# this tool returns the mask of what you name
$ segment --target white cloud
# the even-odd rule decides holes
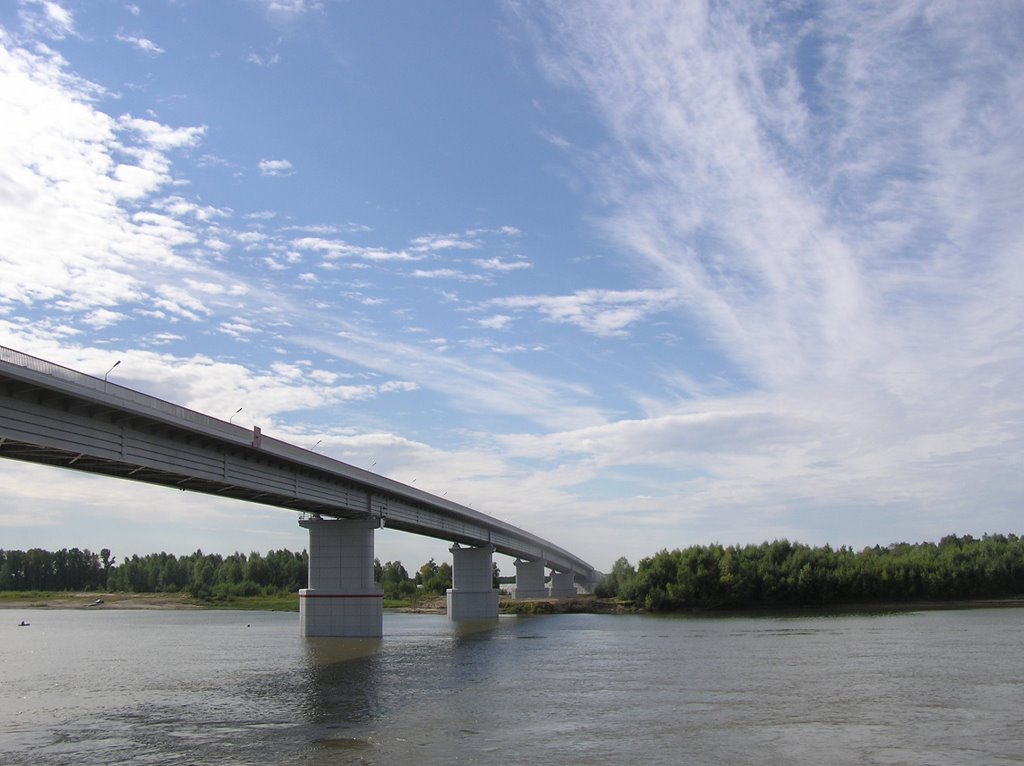
[[[104,309],[98,309],[89,313],[81,320],[86,324],[98,329],[100,329],[114,324],[128,318],[125,314]]]
[[[245,62],[262,67],[268,67],[275,66],[280,63],[281,57],[279,53],[275,52],[270,54],[260,55],[254,52],[250,52],[245,58]],[[282,173],[268,173],[264,172],[263,175],[279,175]],[[261,161],[261,173],[263,168],[262,167],[263,163]]]
[[[435,252],[447,250],[460,250],[475,249],[479,247],[480,243],[474,240],[464,238],[456,234],[447,234],[441,235],[431,234],[414,238],[410,244],[410,249],[414,252]]]
[[[176,285],[164,284],[156,286],[154,291],[157,297],[153,299],[152,305],[157,308],[176,316],[198,322],[214,313],[194,293]]]
[[[174,342],[185,340],[185,337],[177,334],[166,332],[161,332],[153,335],[149,340],[150,343],[154,345],[163,345]]]
[[[451,405],[461,411],[519,417],[553,430],[603,422],[599,409],[593,405],[596,395],[586,384],[567,382],[522,370],[497,361],[472,358],[462,359],[443,355],[449,344],[445,338],[433,338],[424,346],[398,342],[390,339],[345,333],[334,339],[297,333],[292,340],[335,358],[345,360],[385,374],[408,379],[412,370],[416,373],[415,382],[428,391],[442,394]]]
[[[341,240],[333,240],[320,237],[302,237],[294,240],[290,243],[296,250],[322,252],[326,258],[332,259],[339,258],[357,258],[369,261],[404,261],[408,262],[423,260],[425,256],[412,254],[405,251],[394,251],[383,248],[368,246],[357,246]]]
[[[498,330],[506,328],[512,320],[512,317],[507,315],[498,314],[487,318],[476,321],[479,325],[488,329],[493,329]]]
[[[73,14],[60,4],[51,0],[29,0],[23,3],[19,13],[22,22],[26,29],[33,35],[43,36],[58,40],[75,34]]]
[[[474,263],[483,269],[502,272],[528,269],[532,269],[532,264],[528,261],[521,258],[511,261],[506,261],[499,257],[495,257],[490,259],[483,259],[475,260]]]
[[[117,40],[127,43],[138,49],[147,53],[156,54],[162,54],[166,51],[150,40],[142,37],[119,34],[115,36]]]
[[[200,221],[210,221],[216,218],[224,218],[230,216],[230,211],[207,205],[200,205],[179,196],[174,196],[161,200],[154,201],[154,207],[165,211],[177,218],[182,218],[188,216],[193,216]]]
[[[550,6],[534,28],[547,73],[586,98],[600,115],[608,137],[585,166],[605,207],[604,231],[642,268],[653,271],[667,290],[746,377],[782,436],[765,455],[733,445],[724,459],[690,456],[706,477],[686,505],[728,514],[808,513],[795,529],[807,540],[829,524],[813,516],[855,507],[879,509],[905,502],[908,528],[931,528],[935,513],[969,514],[973,506],[1015,506],[1021,484],[1006,478],[1024,454],[1018,432],[1004,425],[1024,415],[1022,397],[1005,382],[1024,376],[1024,281],[1020,255],[1024,234],[1024,158],[1021,55],[1003,31],[1022,20],[1020,9],[993,5],[987,14],[956,4],[935,5],[823,6],[823,14],[795,17],[773,4],[738,7],[685,4],[610,3]],[[491,305],[539,311],[598,333],[618,333],[645,311],[666,309],[670,303],[613,305],[610,316],[580,295],[549,299],[515,298]],[[619,427],[643,455],[650,422]],[[746,400],[703,400],[708,413],[747,408]],[[971,499],[966,486],[985,489]],[[787,431],[785,423],[812,424]]]
[[[681,294],[675,290],[637,290],[623,291],[601,290],[587,290],[564,296],[516,296],[491,300],[490,305],[517,310],[535,310],[554,322],[569,324],[599,336],[625,336],[629,326],[638,322],[651,314],[678,307]]]
[[[309,377],[316,382],[323,385],[333,385],[338,380],[339,376],[335,373],[324,370],[314,370],[309,373]]]
[[[398,392],[407,392],[419,390],[420,386],[416,383],[411,381],[389,381],[379,386],[379,390],[383,393]]]
[[[0,228],[0,260],[6,275],[0,282],[0,304],[50,302],[72,309],[106,308],[143,299],[146,283],[136,275],[179,269],[184,264],[173,249],[195,237],[173,217],[144,210],[145,201],[170,182],[168,151],[196,145],[205,128],[176,128],[127,116],[115,121],[92,105],[101,88],[67,73],[64,60],[52,53],[33,53],[18,47],[0,29],[0,110],[5,116],[0,141],[0,203],[5,207],[5,225]]]
[[[294,170],[291,162],[284,159],[275,160],[261,159],[258,164],[260,174],[264,176],[289,176],[294,174]]]
[[[416,269],[410,275],[419,279],[447,279],[461,281],[481,281],[485,278],[480,275],[470,274],[454,269],[448,268],[443,268],[439,269]]]
[[[258,334],[260,331],[249,323],[240,319],[239,321],[223,322],[218,327],[219,331],[238,339],[244,339],[251,335]]]
[[[268,13],[285,17],[293,17],[300,16],[307,13],[321,10],[322,4],[316,0],[260,0],[266,9]]]
[[[149,146],[162,151],[196,146],[206,131],[206,126],[174,128],[152,120],[135,118],[127,114],[119,117],[119,124],[121,128],[137,132]],[[145,154],[144,158],[159,163],[161,167],[167,163],[162,156],[157,155]]]

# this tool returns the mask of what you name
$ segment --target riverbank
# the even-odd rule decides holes
[[[205,609],[215,608],[224,609],[298,610],[298,595],[239,597],[229,602],[214,602],[197,600],[180,593],[110,593],[88,592],[53,592],[33,591],[29,592],[0,592],[0,609],[41,609],[46,608],[69,609],[125,609],[158,610]]]
[[[227,601],[198,600],[181,593],[140,593],[52,592],[33,591],[29,592],[0,592],[0,609],[138,609],[142,610],[217,609],[269,611],[299,611],[298,595],[289,593],[266,596],[234,597]],[[691,616],[805,616],[811,614],[842,614],[1002,608],[1024,608],[1024,595],[1011,597],[972,600],[852,603],[802,607],[786,606],[772,607],[760,606],[740,609],[694,610],[679,613]],[[630,604],[585,595],[569,599],[535,599],[518,601],[502,596],[499,605],[501,613],[523,615],[588,613],[597,614],[631,613],[635,611]],[[385,602],[386,611],[419,614],[446,614],[446,598],[441,597],[412,603]]]
[[[226,599],[195,599],[183,593],[124,593],[25,591],[0,592],[0,609],[98,609],[185,610],[211,609],[267,611],[299,611],[298,593],[280,593],[268,595],[244,596],[233,596]],[[446,613],[446,599],[442,597],[413,603],[405,601],[384,601],[385,610],[415,613]]]

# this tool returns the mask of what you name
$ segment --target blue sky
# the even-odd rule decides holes
[[[0,343],[101,377],[119,359],[111,380],[216,416],[238,423],[449,497],[548,537],[599,567],[695,543],[755,543],[776,538],[854,546],[934,539],[948,533],[1022,532],[1024,380],[1024,56],[1024,8],[1005,3],[394,3],[170,0],[163,2],[11,2],[0,8]],[[306,538],[288,512],[3,461],[0,548],[111,547],[115,554],[303,548]],[[377,555],[413,566],[447,556],[445,543],[384,531],[377,536]]]

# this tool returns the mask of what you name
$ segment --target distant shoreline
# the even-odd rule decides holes
[[[533,615],[572,613],[627,614],[653,614],[661,616],[714,617],[725,616],[821,616],[831,614],[876,613],[894,613],[920,611],[1001,608],[1024,608],[1024,595],[1010,597],[968,600],[846,603],[842,604],[801,606],[785,605],[771,606],[763,605],[740,608],[705,609],[653,613],[632,609],[630,605],[586,596],[570,599],[541,599],[521,601],[502,599],[502,611],[509,614]],[[233,603],[221,603],[200,601],[183,594],[70,592],[66,593],[0,593],[0,609],[33,609],[228,610],[250,609],[256,611],[298,611],[298,596],[284,596],[272,602],[248,603],[243,598]],[[404,613],[445,614],[445,600],[441,598],[419,605],[385,610]]]
[[[0,593],[0,609],[43,609],[47,608],[160,610],[177,609],[203,609],[209,606],[181,594],[141,593],[57,592],[18,594]]]

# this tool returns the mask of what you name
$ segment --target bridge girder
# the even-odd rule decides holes
[[[499,553],[530,560],[542,560],[556,571],[573,572],[578,579],[587,580],[595,573],[591,565],[544,539],[475,510],[299,447],[263,435],[257,442],[246,429],[0,346],[0,457],[43,464],[280,507],[294,511],[341,518],[375,517],[388,527],[470,546],[492,545]]]

